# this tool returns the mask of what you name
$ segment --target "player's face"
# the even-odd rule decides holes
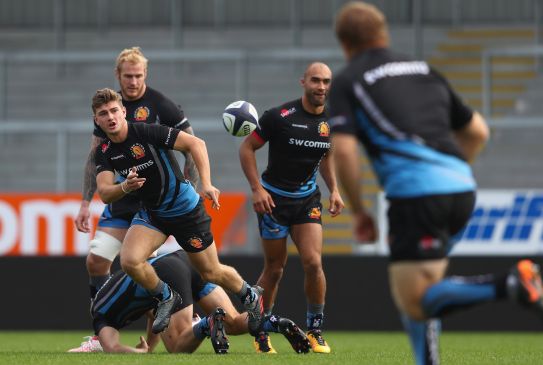
[[[119,134],[122,130],[123,126],[126,122],[125,118],[126,116],[126,109],[119,103],[114,101],[108,103],[101,106],[96,109],[94,117],[95,121],[102,130],[109,136],[115,136]]]
[[[121,90],[124,100],[136,100],[142,97],[145,91],[146,83],[145,85],[146,73],[143,63],[139,63],[123,62],[121,65],[117,75]]]
[[[316,107],[324,106],[327,98],[331,82],[331,71],[324,65],[316,65],[310,69],[302,80],[302,84],[306,98],[309,102],[311,104]]]

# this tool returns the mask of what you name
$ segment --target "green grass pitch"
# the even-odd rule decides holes
[[[313,354],[299,355],[293,352],[286,340],[279,335],[272,335],[272,343],[279,353],[275,355],[254,354],[251,337],[247,336],[230,337],[230,353],[222,356],[214,354],[209,342],[205,341],[195,354],[190,355],[182,354],[167,354],[161,344],[155,353],[143,355],[133,354],[69,354],[64,352],[68,349],[77,346],[88,333],[82,332],[61,332],[57,331],[45,332],[5,331],[0,333],[0,364],[34,365],[51,364],[79,365],[156,364],[164,365],[173,364],[237,365],[242,364],[308,364],[312,365],[325,364],[413,364],[407,338],[402,332],[326,332],[326,338],[332,348],[332,355]],[[543,333],[467,333],[449,332],[443,334],[441,340],[441,355],[443,364],[543,364]],[[139,333],[130,331],[122,332],[122,342],[136,345]]]

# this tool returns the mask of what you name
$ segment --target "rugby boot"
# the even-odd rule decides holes
[[[309,330],[307,333],[307,337],[308,339],[313,352],[318,353],[330,353],[331,351],[330,347],[329,346],[322,336],[321,330],[317,329],[313,329],[315,330]]]
[[[83,338],[86,340],[84,341],[83,341],[79,347],[68,350],[68,352],[72,353],[97,352],[103,352],[103,349],[99,341],[98,336],[87,336]]]
[[[287,318],[280,318],[278,322],[278,327],[279,331],[288,341],[291,345],[293,349],[296,353],[308,353],[311,348],[311,345],[309,340],[305,333],[291,320]]]
[[[512,268],[507,280],[507,286],[509,297],[523,305],[537,311],[543,319],[543,286],[540,271],[540,267],[531,260],[526,259],[520,261]]]
[[[182,303],[182,299],[178,293],[170,289],[171,295],[166,299],[162,300],[159,302],[156,310],[155,319],[152,326],[152,332],[157,334],[163,331],[168,327],[170,320],[171,315],[180,309]]]
[[[256,285],[251,288],[253,292],[256,296],[253,301],[249,302],[247,300],[243,303],[246,310],[248,314],[248,327],[250,335],[256,336],[259,334],[261,325],[264,316],[263,297],[262,299],[263,290],[264,289]]]
[[[216,354],[228,354],[229,345],[224,326],[224,322],[226,314],[223,308],[219,307],[210,315],[209,314],[208,320],[210,331],[210,337],[212,345]]]
[[[275,349],[273,347],[271,343],[269,335],[267,332],[262,331],[254,338],[254,342],[253,344],[257,353],[277,354],[275,353],[277,353]]]

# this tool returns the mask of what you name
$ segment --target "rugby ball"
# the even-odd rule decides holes
[[[258,121],[258,115],[257,111],[253,105],[247,101],[239,100],[241,101],[236,101],[228,105],[224,110],[222,117],[223,124],[227,132],[236,137],[241,137],[249,135],[252,131],[256,129]]]

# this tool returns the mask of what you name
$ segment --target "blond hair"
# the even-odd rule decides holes
[[[350,49],[357,50],[361,50],[378,45],[388,45],[388,28],[385,16],[382,12],[373,5],[358,1],[354,1],[346,4],[340,9],[336,16],[335,29],[336,35],[340,42]]]
[[[141,47],[130,47],[132,48],[127,48],[120,52],[116,60],[116,71],[118,75],[121,71],[121,67],[124,62],[129,62],[133,64],[139,64],[139,63],[143,64],[145,72],[147,71],[148,60],[144,55],[140,48]]]
[[[92,110],[94,115],[97,109],[106,104],[113,102],[118,102],[122,107],[122,97],[115,91],[111,89],[107,88],[103,88],[96,91],[92,99]]]

